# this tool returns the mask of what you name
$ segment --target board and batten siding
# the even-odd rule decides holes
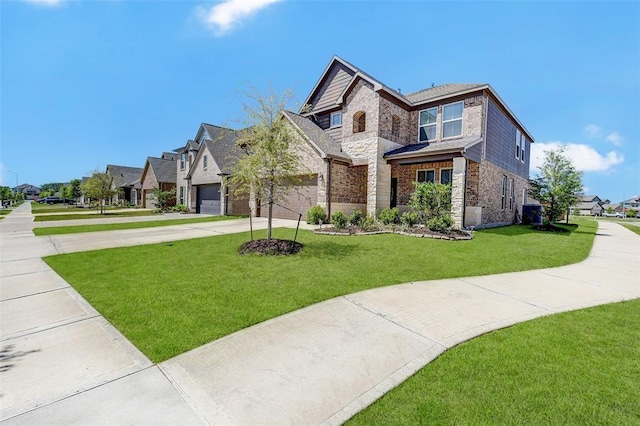
[[[492,99],[488,99],[486,141],[486,146],[485,159],[490,162],[508,171],[528,179],[529,171],[531,141],[526,138],[525,149],[525,162],[515,158],[515,151],[516,125],[500,108]]]
[[[317,89],[315,94],[310,101],[312,108],[312,112],[320,110],[335,105],[337,99],[350,82],[354,74],[353,71],[342,64],[336,62],[329,71],[321,84]]]

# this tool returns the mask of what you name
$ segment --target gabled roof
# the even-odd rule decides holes
[[[218,140],[211,140],[207,139],[203,140],[201,147],[204,146],[208,149],[200,149],[195,157],[190,169],[186,177],[187,179],[191,178],[193,172],[199,163],[200,159],[206,150],[211,154],[212,158],[222,173],[231,173],[241,155],[245,154],[240,147],[235,144],[243,130],[233,131],[226,129],[227,131],[219,134]]]
[[[383,155],[384,158],[388,160],[409,158],[442,154],[461,153],[483,141],[482,136],[471,136],[442,142],[444,141],[431,143],[411,144],[388,152]]]
[[[599,206],[600,205],[599,202],[595,201],[591,201],[587,202],[579,202],[575,207],[581,210],[590,210],[594,208],[595,206]]]
[[[189,141],[197,145],[199,141],[206,140],[210,140],[215,141],[221,138],[226,134],[234,130],[220,126],[214,125],[207,123],[201,123],[197,133],[193,141]],[[192,145],[190,148],[198,149],[200,147]]]
[[[174,152],[163,152],[161,158],[166,159],[172,160],[176,160],[178,156],[178,154]]]
[[[579,199],[583,202],[588,202],[601,201],[599,197],[595,195],[582,195]]]
[[[127,166],[111,165],[107,165],[106,172],[113,178],[114,184],[116,188],[121,187],[127,186],[131,186],[131,182],[139,181],[143,172],[143,168],[133,167]]]
[[[314,148],[318,151],[322,158],[330,157],[340,159],[347,161],[351,161],[350,157],[347,153],[343,152],[339,143],[337,142],[311,120],[298,114],[288,111],[282,111],[283,116],[287,118],[302,135],[306,139],[311,143]]]
[[[145,166],[145,171],[149,168],[152,170],[156,178],[159,183],[163,182],[176,183],[177,173],[175,162],[174,160],[152,157],[148,157],[147,162]],[[144,171],[141,180],[144,178]]]
[[[338,56],[334,56],[305,101],[299,113],[305,116],[316,114],[338,108],[346,101],[346,95],[359,79],[363,79],[371,84],[375,92],[384,92],[409,108],[418,108],[423,104],[482,90],[488,91],[521,128],[530,140],[534,143],[534,138],[492,87],[488,84],[469,83],[457,84],[445,84],[418,91],[404,96]],[[344,81],[346,75],[342,75],[340,84],[334,87],[335,101],[325,105],[326,99],[319,109],[314,106],[309,110],[304,110],[323,87],[323,83],[332,77],[332,71],[336,66],[345,67],[349,72],[350,80]]]
[[[436,86],[406,95],[405,96],[410,102],[414,104],[431,101],[439,98],[453,96],[457,94],[487,88],[488,84],[445,84]]]

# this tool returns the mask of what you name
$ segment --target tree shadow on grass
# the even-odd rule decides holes
[[[312,257],[323,258],[343,258],[352,255],[357,251],[361,253],[363,249],[360,245],[345,243],[340,244],[333,241],[314,241],[305,244],[305,248],[303,253],[307,253],[311,252]],[[349,237],[341,237],[345,239]]]
[[[575,232],[578,228],[578,224],[563,224],[557,223],[550,227],[546,227],[527,225],[513,225],[491,228],[480,229],[478,232],[494,235],[507,236],[511,237],[516,236],[526,235],[534,233],[539,233],[551,235],[565,236],[569,236],[573,233],[588,233],[590,232],[579,231]]]

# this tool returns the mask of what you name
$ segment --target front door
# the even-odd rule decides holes
[[[397,185],[398,183],[397,178],[391,178],[390,202],[390,208],[393,208],[397,206]]]

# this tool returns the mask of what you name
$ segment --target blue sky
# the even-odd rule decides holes
[[[0,178],[3,185],[15,186],[17,173],[20,183],[42,184],[79,178],[111,164],[143,167],[146,158],[179,147],[195,135],[201,122],[240,127],[243,100],[239,92],[249,83],[260,91],[292,89],[300,102],[304,100],[335,53],[390,86],[408,94],[436,83],[490,83],[537,140],[531,152],[538,157],[545,148],[564,145],[577,168],[584,171],[585,191],[616,202],[640,193],[640,2],[496,2],[232,0],[224,2],[188,1],[2,0],[1,7],[1,130]]]

